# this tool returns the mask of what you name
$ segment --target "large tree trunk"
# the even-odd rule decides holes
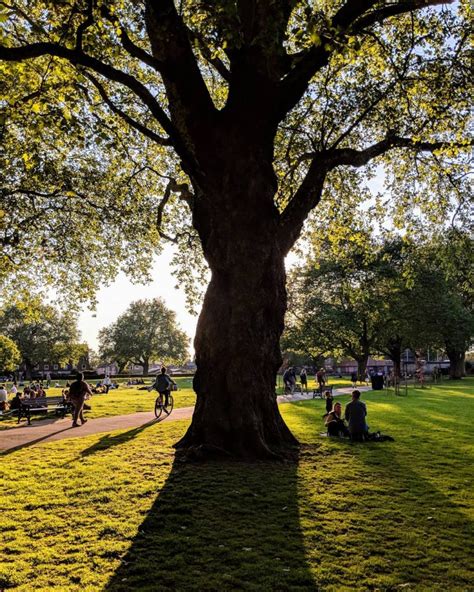
[[[285,308],[285,277],[283,259],[270,246],[264,261],[243,258],[240,264],[225,273],[214,271],[199,320],[195,341],[197,371],[193,383],[197,396],[196,406],[191,425],[185,437],[178,443],[177,448],[185,448],[187,452],[208,453],[222,453],[242,458],[264,458],[288,455],[288,445],[295,445],[296,441],[280,416],[275,393],[276,373],[281,364],[279,345]]]
[[[447,348],[446,352],[450,362],[450,367],[449,371],[450,379],[460,379],[465,376],[465,351],[461,351],[454,348]]]
[[[149,372],[149,360],[145,360],[142,365],[143,369],[143,376],[148,376]]]
[[[273,170],[260,158],[238,160],[233,150],[234,173],[221,179],[222,187],[214,192],[210,209],[210,196],[203,197],[194,210],[194,222],[200,234],[205,255],[212,272],[212,278],[207,291],[197,328],[195,343],[197,369],[193,384],[197,399],[191,426],[176,447],[190,456],[228,455],[232,457],[250,459],[292,457],[297,442],[282,419],[277,404],[275,390],[276,373],[282,362],[279,343],[283,329],[286,300],[284,253],[279,244],[278,212],[273,202],[275,187]],[[245,154],[249,150],[245,147],[239,154]]]

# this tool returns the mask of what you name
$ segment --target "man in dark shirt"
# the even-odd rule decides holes
[[[367,409],[365,404],[360,399],[360,391],[354,390],[352,393],[352,401],[346,405],[345,412],[345,418],[348,423],[348,428],[351,439],[360,441],[365,440],[368,430],[366,422]]]

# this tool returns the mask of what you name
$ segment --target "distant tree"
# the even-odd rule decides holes
[[[465,353],[472,345],[474,334],[474,256],[473,223],[471,218],[469,223],[462,228],[452,227],[434,240],[432,246],[431,254],[436,273],[442,272],[444,283],[444,301],[443,314],[436,320],[441,327],[446,353],[450,361],[450,378],[458,379],[465,375]]]
[[[6,372],[15,370],[15,369],[21,360],[21,354],[15,342],[9,338],[4,335],[0,335],[0,370]]]
[[[30,377],[34,367],[41,362],[46,361],[58,363],[69,360],[74,354],[75,346],[78,342],[79,333],[77,327],[76,318],[66,313],[61,314],[53,306],[47,305],[36,300],[28,306],[13,305],[7,306],[0,310],[0,332],[12,339],[17,345],[21,353],[21,361],[25,368],[27,377]]]
[[[109,364],[113,363],[117,364],[119,374],[122,374],[129,361],[128,356],[124,351],[127,349],[126,344],[122,343],[121,333],[115,322],[110,325],[101,329],[100,330],[98,335],[99,347],[99,357],[101,362]]]
[[[125,312],[109,327],[101,330],[99,335],[101,354],[110,358],[113,357],[120,365],[125,360],[142,367],[144,376],[148,375],[150,362],[154,361],[169,362],[176,362],[185,361],[189,340],[185,333],[178,328],[175,319],[175,313],[167,308],[161,299],[156,298],[151,300],[140,300],[132,303]]]

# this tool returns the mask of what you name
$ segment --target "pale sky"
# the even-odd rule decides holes
[[[94,350],[98,351],[98,342],[97,337],[100,329],[113,323],[127,308],[132,301],[157,297],[162,297],[167,307],[176,313],[177,322],[190,338],[190,356],[193,351],[192,343],[195,333],[198,316],[191,315],[186,311],[184,291],[175,288],[177,281],[175,277],[171,275],[171,269],[170,264],[173,252],[171,246],[166,246],[161,255],[155,257],[152,273],[153,281],[146,285],[132,284],[125,274],[121,273],[111,286],[100,289],[97,295],[97,307],[95,311],[85,309],[79,317],[78,325],[82,336],[82,340],[87,342]],[[290,253],[286,260],[287,264],[295,262],[298,258]]]
[[[80,314],[78,325],[82,335],[82,339],[88,343],[93,349],[98,350],[97,336],[100,329],[116,321],[117,317],[124,312],[132,301],[160,297],[164,300],[167,307],[176,312],[176,318],[179,325],[188,335],[192,339],[196,330],[197,316],[193,316],[186,312],[184,292],[174,288],[177,282],[176,278],[171,275],[170,263],[172,256],[172,247],[165,247],[162,254],[155,258],[152,273],[153,281],[149,284],[144,285],[138,284],[132,284],[125,274],[121,273],[111,286],[100,289],[97,295],[97,307],[95,311],[85,310]]]

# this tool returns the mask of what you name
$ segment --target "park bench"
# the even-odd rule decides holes
[[[31,413],[46,413],[50,410],[54,410],[57,415],[64,418],[67,413],[72,413],[73,407],[69,401],[65,401],[62,396],[58,396],[54,397],[42,397],[27,399],[23,399],[18,410],[18,422],[19,424],[22,417],[26,417],[29,425],[31,425]]]
[[[322,399],[324,394],[326,391],[330,391],[331,395],[333,394],[333,386],[331,385],[326,385],[323,387],[316,386],[313,390],[312,393],[312,397],[313,399],[320,398]]]

